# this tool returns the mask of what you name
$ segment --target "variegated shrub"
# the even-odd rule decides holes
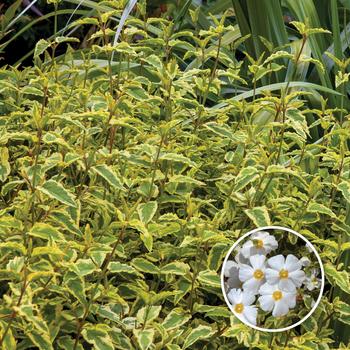
[[[243,52],[244,41],[230,36],[234,28],[214,19],[210,30],[177,31],[171,22],[161,18],[143,18],[141,9],[141,19],[129,19],[119,41],[113,46],[110,39],[115,32],[107,25],[112,12],[80,20],[80,25],[99,27],[92,37],[94,45],[89,49],[76,52],[68,46],[77,39],[57,36],[53,41],[40,40],[35,48],[33,68],[3,67],[0,71],[0,179],[1,189],[0,224],[0,343],[3,349],[97,349],[101,350],[118,349],[279,349],[347,349],[349,336],[344,331],[350,323],[349,270],[350,200],[349,123],[347,110],[333,109],[321,95],[341,97],[340,93],[321,86],[298,81],[298,68],[316,65],[321,70],[323,64],[302,53],[311,36],[329,35],[322,30],[295,23],[302,44],[299,51],[288,47],[267,51],[257,60],[246,54],[239,62],[234,54],[238,48]],[[301,233],[313,243],[322,257],[327,278],[324,296],[315,313],[302,326],[287,332],[272,334],[252,330],[233,316],[224,303],[219,276],[224,256],[238,237],[256,227],[271,224],[289,227]],[[288,66],[287,80],[268,85],[269,80],[277,71],[285,72]],[[66,54],[55,57],[56,48],[68,47]],[[348,78],[344,73],[336,82],[345,87]],[[265,88],[257,87],[261,80],[267,81]]]

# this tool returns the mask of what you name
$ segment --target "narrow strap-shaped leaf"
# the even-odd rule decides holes
[[[72,18],[75,14],[76,12],[83,3],[86,0],[80,0],[79,4],[77,6],[72,13],[67,21],[67,22],[64,28],[63,29],[63,34],[67,28]]]
[[[127,18],[137,2],[137,0],[130,0],[128,4],[125,8],[123,12],[114,38],[113,46],[115,46],[118,41],[120,34]],[[114,51],[112,54],[112,59],[111,57],[112,61],[114,56]]]
[[[288,85],[290,87],[296,87],[308,89],[312,89],[340,96],[340,93],[330,88],[320,85],[312,83],[301,81],[296,81],[288,83],[286,82],[270,84],[256,89],[255,91],[255,95],[259,95],[265,91],[274,91],[279,90],[284,88]],[[254,90],[250,90],[225,101],[218,104],[212,107],[212,109],[216,109],[221,108],[227,105],[230,100],[234,101],[238,101],[246,99],[252,97],[254,94]]]
[[[6,28],[6,30],[13,26],[13,24],[17,22],[17,20],[23,16],[38,0],[33,0],[30,4],[25,7],[20,14],[11,21]]]

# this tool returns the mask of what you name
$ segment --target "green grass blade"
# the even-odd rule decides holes
[[[114,10],[115,9],[106,5],[102,5],[91,0],[85,0],[83,4],[83,6],[88,7],[97,11],[105,12]],[[81,0],[63,0],[66,2],[74,4],[79,5],[79,4]]]
[[[251,32],[248,15],[246,17],[247,11],[245,7],[245,3],[241,4],[239,0],[232,0],[233,5],[237,22],[241,33],[241,36],[245,36],[252,33]],[[255,56],[256,55],[254,46],[253,41],[250,37],[249,39],[245,41],[245,46],[247,51],[251,56]]]
[[[288,83],[289,82],[275,83],[260,87],[255,90],[255,94],[258,95],[266,91],[273,91],[280,90],[284,88],[288,85],[290,88],[295,87],[307,89],[316,90],[330,94],[336,95],[340,96],[341,94],[334,90],[321,85],[316,84],[303,81],[296,81]],[[241,94],[240,94],[217,105],[211,108],[216,109],[226,106],[230,100],[235,101],[243,100],[254,96],[254,90],[250,90],[246,92]]]
[[[297,1],[291,0],[285,0],[285,4],[293,14],[298,21],[305,22],[307,21],[310,27],[321,27],[321,22],[319,17],[317,11],[315,4],[312,0]],[[309,36],[309,40],[313,55],[317,59],[321,62],[324,63],[322,55],[327,47],[329,47],[330,41],[325,39],[327,35],[319,34]],[[333,85],[329,73],[321,71],[319,67],[315,67],[318,73],[318,77],[322,85],[331,89]],[[336,101],[333,96],[330,96],[330,99],[333,105],[336,105]]]
[[[3,44],[3,49],[20,36],[24,34],[25,32],[38,23],[42,21],[46,20],[51,17],[55,16],[55,12],[51,12],[30,22],[25,26],[16,32],[8,41]],[[71,14],[73,11],[73,9],[67,9],[63,10],[58,10],[56,14],[58,15],[62,15]],[[84,15],[88,13],[88,11],[84,10],[80,10],[75,12],[80,15]],[[63,32],[62,31],[62,30],[58,32],[59,33]],[[28,54],[25,57],[31,56],[29,55]]]
[[[83,3],[86,0],[80,0],[80,2],[79,3],[70,16],[63,30],[64,33],[68,27],[69,24],[71,20],[75,14],[76,12]]]
[[[267,50],[259,38],[260,35],[272,43],[274,48],[288,44],[288,37],[283,18],[282,8],[279,0],[249,0],[244,3],[241,1],[233,1],[235,8],[237,21],[240,27],[242,35],[251,34],[251,39],[248,39],[247,44],[247,52],[254,57],[258,57]],[[278,81],[282,80],[284,76],[282,71],[275,74]],[[262,79],[262,84],[267,84],[266,78]]]
[[[218,1],[212,2],[214,3],[210,5],[207,11],[213,15],[222,13],[226,11],[228,9],[232,7],[232,1],[230,0],[221,0],[223,1]]]
[[[177,15],[174,20],[174,27],[175,31],[180,29],[180,28],[187,13],[192,3],[192,0],[187,0],[185,4],[183,5],[181,9]]]
[[[30,8],[39,0],[34,0],[22,10],[20,14],[11,21],[6,28],[5,31],[12,27],[14,23],[16,23]]]
[[[134,7],[137,2],[137,0],[130,0],[127,5],[124,9],[118,25],[116,33],[114,37],[113,47],[114,46],[116,45],[120,35],[123,27],[124,27],[125,22],[127,19],[130,13]],[[114,52],[113,50],[111,60],[113,60],[114,56]]]
[[[342,46],[340,34],[340,27],[339,22],[338,9],[337,0],[331,0],[330,5],[331,3],[331,11],[332,29],[333,37],[334,49],[334,53],[337,58],[342,59]]]

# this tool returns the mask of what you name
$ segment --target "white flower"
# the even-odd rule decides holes
[[[258,231],[251,235],[251,239],[244,243],[242,247],[241,252],[244,257],[248,258],[253,255],[257,254],[261,254],[265,255],[269,253],[278,247],[278,244],[275,237],[266,232],[262,231]]]
[[[267,263],[270,268],[267,268],[265,272],[267,282],[273,285],[278,284],[279,288],[285,290],[291,291],[295,291],[296,287],[300,287],[303,282],[305,278],[305,273],[301,270],[302,266],[298,258],[291,254],[289,254],[285,259],[283,255],[279,255],[272,257],[268,259]]]
[[[242,254],[242,252],[240,247],[236,252],[237,254],[235,256],[235,261],[239,264],[248,264],[249,262],[249,257],[250,256],[246,257]]]
[[[238,270],[238,264],[235,262],[231,260],[227,260],[225,265],[224,268],[224,275],[225,277],[229,277],[234,273],[237,268]]]
[[[304,284],[309,291],[311,291],[315,289],[315,288],[319,288],[321,284],[321,279],[317,278],[318,273],[318,269],[312,269],[311,274],[311,275],[305,278]]]
[[[243,282],[243,289],[248,291],[254,294],[257,294],[260,287],[265,281],[265,274],[266,262],[265,264],[266,256],[257,254],[250,257],[249,261],[252,266],[244,264],[240,265],[239,274],[239,279]]]
[[[239,279],[238,275],[238,271],[237,274],[232,276],[233,277],[229,277],[226,282],[228,287],[228,289],[236,288],[240,288],[242,287],[242,283]]]
[[[231,260],[228,260],[225,265],[224,270],[224,276],[228,278],[226,282],[228,289],[235,288],[241,288],[242,284],[238,277],[239,275],[239,264]]]
[[[296,303],[296,292],[292,292],[283,290],[279,288],[277,284],[273,285],[266,283],[260,287],[259,292],[261,295],[258,299],[261,309],[265,311],[272,311],[272,315],[275,317],[283,316],[287,314],[289,310],[295,307]]]
[[[299,260],[302,266],[309,266],[311,262],[310,261],[307,257],[303,257]]]
[[[252,293],[240,290],[241,289],[233,289],[227,294],[228,298],[232,304],[234,313],[238,318],[244,322],[254,325],[256,325],[257,310],[256,306],[251,306],[251,304],[255,302],[255,297]]]

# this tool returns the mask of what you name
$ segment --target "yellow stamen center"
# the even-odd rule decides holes
[[[261,249],[262,249],[264,245],[263,241],[259,239],[255,239],[254,242],[256,248]]]
[[[237,304],[236,304],[234,308],[234,311],[237,313],[242,313],[244,308],[244,305],[241,303]]]
[[[255,279],[261,280],[264,276],[263,270],[262,272],[260,269],[256,269],[258,270],[255,270],[253,275]]]
[[[272,295],[273,299],[276,301],[281,300],[283,295],[282,296],[282,292],[278,290],[276,291],[274,291]]]
[[[279,272],[279,276],[281,279],[285,279],[288,278],[288,271],[283,269]]]

